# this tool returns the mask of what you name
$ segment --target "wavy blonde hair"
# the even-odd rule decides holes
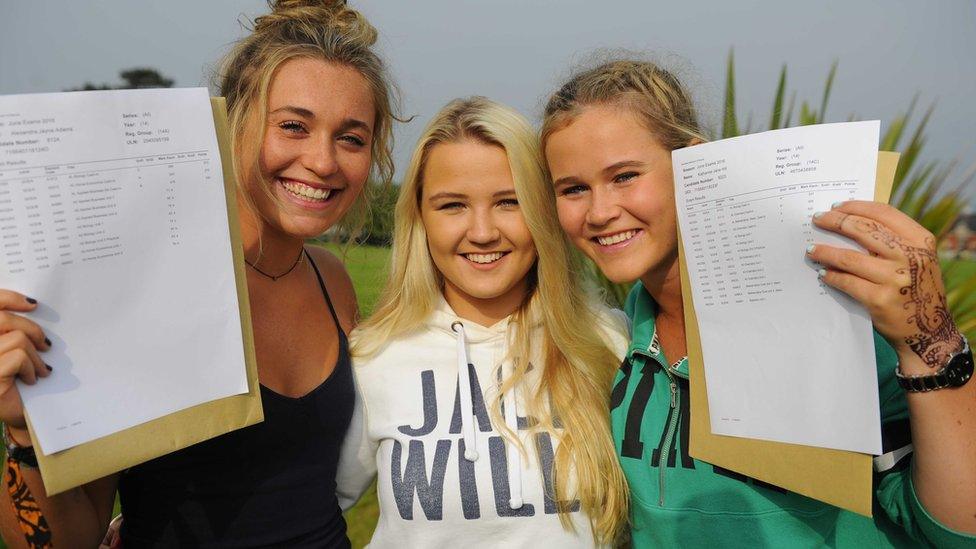
[[[555,459],[555,501],[567,501],[577,497],[592,526],[595,542],[612,543],[626,527],[628,491],[613,445],[609,421],[609,393],[618,362],[597,331],[596,300],[583,288],[583,268],[558,223],[554,194],[545,171],[534,130],[524,118],[511,109],[482,97],[453,100],[434,117],[417,143],[396,205],[391,272],[374,314],[360,326],[353,339],[352,351],[355,356],[371,356],[392,339],[420,326],[434,310],[442,293],[443,279],[430,257],[420,205],[426,163],[431,151],[439,144],[473,140],[506,150],[521,211],[536,246],[538,259],[529,275],[534,282],[522,306],[513,316],[510,355],[515,365],[513,376],[505,380],[491,403],[491,415],[503,434],[521,447],[518,437],[501,421],[501,395],[523,382],[529,367],[528,360],[540,343],[531,339],[530,323],[540,321],[543,333],[542,352],[544,363],[538,388],[528,397],[528,412],[540,421],[536,428],[554,432],[560,440]],[[566,508],[559,510],[564,527],[573,528]]]
[[[252,213],[260,215],[246,185],[249,178],[262,176],[259,163],[260,147],[267,130],[267,109],[269,88],[277,70],[286,61],[296,58],[312,58],[353,68],[363,76],[371,90],[374,109],[373,136],[371,147],[372,177],[389,186],[394,172],[392,122],[397,119],[396,90],[389,78],[383,60],[372,50],[377,38],[377,31],[359,12],[348,7],[345,0],[269,0],[271,12],[255,19],[252,33],[240,40],[224,58],[219,71],[219,91],[226,96],[239,193]],[[372,185],[365,185],[363,191],[339,225],[344,233],[354,236],[362,229],[368,214]],[[277,200],[266,181],[260,187],[270,200]]]

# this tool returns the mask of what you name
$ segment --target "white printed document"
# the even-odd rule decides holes
[[[41,450],[45,456],[193,406],[248,391],[242,333],[221,164],[208,91],[193,89],[74,92],[0,97],[0,286],[36,298],[41,306],[25,316],[41,325],[54,346],[42,356],[54,372],[33,386],[18,384]]]
[[[812,242],[855,248],[853,242],[811,226],[813,213],[829,210],[835,201],[873,200],[880,124],[876,121],[798,127],[738,137],[676,150],[672,155],[678,218],[700,331],[712,433],[876,454],[881,454],[880,414],[873,332],[869,315],[858,302],[818,281],[817,268],[804,254]]]

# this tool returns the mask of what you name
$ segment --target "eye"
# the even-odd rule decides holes
[[[357,147],[363,147],[366,145],[366,141],[358,136],[353,134],[345,134],[347,135],[342,135],[339,139],[346,142],[351,144]]]
[[[464,204],[460,202],[449,202],[440,205],[435,209],[444,211],[459,210],[463,208]]]
[[[286,121],[277,125],[287,133],[300,134],[307,133],[307,127],[302,123],[298,121]]]
[[[507,209],[518,208],[519,204],[518,200],[515,198],[504,199],[500,200],[497,204],[502,207]]]
[[[631,171],[629,172],[624,172],[617,175],[612,178],[613,182],[618,183],[622,183],[631,180],[640,174],[636,172]]]
[[[573,196],[581,194],[588,190],[586,186],[577,184],[578,185],[569,185],[564,187],[560,189],[559,194],[562,196]]]

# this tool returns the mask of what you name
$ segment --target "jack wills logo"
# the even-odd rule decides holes
[[[400,516],[405,520],[414,520],[414,497],[418,502],[427,520],[443,520],[444,490],[459,490],[462,515],[469,520],[479,519],[483,514],[479,500],[479,486],[475,463],[464,458],[465,444],[461,435],[461,403],[459,386],[455,390],[453,411],[451,415],[448,432],[451,437],[434,440],[421,438],[431,434],[443,418],[438,417],[434,374],[432,370],[421,371],[421,387],[424,418],[420,426],[402,425],[397,428],[400,433],[417,439],[408,441],[406,447],[399,441],[394,441],[391,458],[391,485]],[[508,473],[509,466],[503,436],[490,434],[488,438],[491,489],[493,493],[494,512],[500,517],[531,517],[537,513],[537,505],[527,502],[517,509],[510,508],[509,501],[511,494]],[[535,448],[542,471],[544,485],[543,512],[547,514],[557,513],[560,507],[567,507],[575,512],[579,510],[579,501],[558,503],[554,499],[553,474],[554,450],[550,433],[541,432],[534,435]],[[473,413],[476,429],[484,434],[493,430],[475,368],[469,363]],[[452,453],[456,457],[459,485],[445,487],[445,477]],[[531,424],[527,417],[518,416],[518,430],[528,429]],[[434,445],[432,462],[428,463],[425,450],[428,445]],[[482,479],[481,488],[488,489],[487,479]],[[533,478],[524,478],[523,482],[535,482]]]

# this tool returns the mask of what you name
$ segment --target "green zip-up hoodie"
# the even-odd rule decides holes
[[[893,468],[876,475],[873,520],[692,458],[688,454],[689,420],[688,360],[668,365],[656,338],[654,320],[656,304],[638,282],[628,297],[625,310],[632,322],[632,342],[614,384],[611,407],[612,425],[616,447],[631,490],[632,539],[635,548],[679,546],[683,548],[704,547],[915,547],[929,545],[940,547],[976,547],[976,537],[952,531],[934,520],[920,505],[911,482],[911,454],[898,461]],[[875,333],[875,340],[885,453],[911,444],[906,400],[894,376],[898,356],[882,337]]]

